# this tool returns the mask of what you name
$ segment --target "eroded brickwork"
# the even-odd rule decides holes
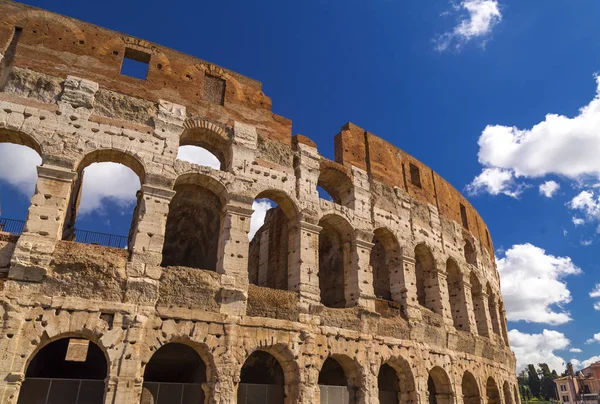
[[[424,164],[380,138],[348,122],[335,138],[335,162],[323,158],[312,141],[301,135],[291,136],[291,121],[271,113],[271,103],[258,82],[209,63],[142,40],[9,1],[0,1],[0,141],[24,145],[37,151],[43,160],[23,233],[18,238],[0,232],[0,271],[8,275],[0,293],[0,403],[16,403],[34,393],[35,375],[48,379],[68,373],[74,358],[86,356],[100,380],[100,394],[104,403],[156,402],[159,383],[185,383],[197,403],[242,403],[255,385],[269,385],[276,403],[320,403],[320,396],[341,386],[351,403],[516,403],[515,357],[508,347],[505,317],[489,231],[478,214],[460,193]],[[78,243],[72,240],[85,166],[98,162],[117,162],[133,169],[142,183],[126,250]],[[179,145],[203,146],[221,161],[221,171],[176,160]],[[253,199],[269,198],[278,204],[252,242],[248,240]],[[148,61],[148,75],[143,81],[119,74],[124,55]],[[43,364],[52,346],[55,373]],[[317,185],[328,191],[334,201],[319,199]],[[84,356],[81,339],[91,341]]]

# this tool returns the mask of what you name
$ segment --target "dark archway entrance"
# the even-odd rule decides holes
[[[25,379],[21,387],[18,404],[104,404],[105,382],[107,375],[107,363],[105,354],[97,345],[86,339],[64,338],[50,343],[41,349],[33,358],[27,368]]]
[[[284,373],[277,359],[268,353],[263,351],[257,351],[248,357],[243,366],[241,371],[240,384],[238,388],[238,404],[273,404],[284,403],[285,396],[284,391],[285,380]]]
[[[382,364],[379,371],[378,378],[378,382],[379,398],[380,404],[399,404],[400,382],[397,373],[392,367],[387,364]]]
[[[197,352],[192,347],[179,343],[169,343],[158,349],[153,355],[145,368],[141,404],[174,404],[195,403],[200,404],[204,403],[204,393],[201,385],[206,382],[206,365]]]
[[[329,357],[324,363],[319,374],[318,382],[320,390],[320,403],[339,404],[353,404],[356,402],[354,389],[349,384],[347,376],[342,366],[336,359]]]

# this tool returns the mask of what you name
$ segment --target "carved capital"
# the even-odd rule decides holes
[[[170,189],[161,188],[150,185],[144,184],[141,188],[142,194],[153,197],[163,199],[169,201],[173,198],[176,192]]]
[[[73,170],[61,167],[48,165],[37,166],[38,177],[53,180],[65,182],[70,182],[74,180],[77,176],[77,172],[73,171]]]

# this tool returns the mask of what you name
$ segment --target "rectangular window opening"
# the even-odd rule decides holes
[[[120,73],[124,75],[142,80],[146,80],[147,75],[149,66],[150,60],[151,55],[142,51],[130,48],[126,48],[122,64]]]
[[[226,86],[226,81],[219,77],[207,74],[206,74],[204,78],[203,95],[203,99],[211,103],[219,105],[224,105],[225,92]]]
[[[411,163],[409,163],[410,169],[410,173],[411,183],[416,186],[420,188],[422,188],[419,168],[415,165]]]
[[[464,227],[467,229],[469,228],[468,224],[466,208],[465,207],[463,204],[460,204],[460,211],[462,223],[463,227]]]

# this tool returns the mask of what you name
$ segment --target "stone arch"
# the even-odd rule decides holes
[[[179,146],[195,146],[200,147],[210,152],[220,161],[222,170],[227,170],[230,162],[230,138],[225,130],[219,126],[207,120],[206,119],[188,119],[183,123],[184,129],[180,136],[179,142]]]
[[[240,370],[240,387],[238,387],[238,403],[242,404],[252,402],[245,399],[252,396],[257,390],[266,391],[269,398],[268,402],[279,403],[291,403],[296,401],[299,393],[298,387],[299,383],[299,368],[293,354],[289,349],[287,345],[281,344],[277,344],[267,348],[259,348],[249,353],[246,358]],[[263,385],[257,388],[250,386],[243,386],[243,384]],[[265,387],[265,385],[274,385],[279,387]]]
[[[474,315],[477,328],[477,334],[484,336],[489,336],[487,325],[487,314],[485,310],[484,298],[484,294],[482,285],[474,271],[471,271],[469,279],[470,279],[471,289],[471,299],[472,299]]]
[[[41,143],[36,139],[35,135],[27,133],[20,131],[16,131],[8,129],[2,127],[3,125],[0,128],[0,143],[8,143],[20,145],[25,146],[37,152],[38,155],[43,158],[44,154]]]
[[[394,398],[392,394],[381,394],[382,388],[382,381],[378,375],[379,395],[380,403],[383,404],[401,403],[405,404],[412,403],[417,403],[417,397],[414,377],[409,363],[403,357],[393,357],[383,362],[381,366],[386,365],[394,370],[397,381],[397,388],[395,396]]]
[[[299,227],[295,225],[295,220],[299,212],[295,201],[283,191],[274,189],[268,189],[259,193],[254,200],[258,202],[262,199],[269,199],[277,205],[268,210],[265,215],[263,224],[256,232],[249,244],[248,274],[250,283],[260,286],[283,290],[289,290],[288,280],[293,269],[289,258],[290,250],[289,246],[293,245],[298,236]]]
[[[353,197],[352,193],[354,188],[352,176],[342,165],[328,161],[321,160],[320,165],[320,173],[318,179],[317,186],[325,190],[332,198],[334,203],[344,206],[350,207]]]
[[[242,85],[230,74],[224,69],[220,67],[207,63],[200,63],[193,65],[197,70],[202,71],[206,74],[218,77],[233,85],[233,91],[235,95],[238,100],[243,100],[245,96]]]
[[[479,386],[476,379],[471,372],[467,371],[466,370],[462,378],[462,388],[463,404],[481,404],[481,396]]]
[[[515,384],[513,387],[514,401],[515,404],[519,404],[521,402],[520,399],[519,395],[518,388]]]
[[[499,389],[497,384],[491,375],[486,382],[486,404],[501,404],[500,395]]]
[[[18,403],[36,402],[40,399],[61,399],[78,396],[91,402],[103,402],[105,394],[105,385],[109,375],[110,361],[106,351],[92,340],[79,336],[74,339],[64,334],[60,337],[51,338],[38,346],[26,361],[25,379],[21,385]]]
[[[464,250],[464,254],[466,262],[471,265],[476,266],[477,266],[477,255],[476,250],[472,241],[467,238],[466,240],[465,238]]]
[[[50,21],[52,23],[57,23],[64,26],[74,35],[77,40],[77,44],[81,44],[85,42],[85,34],[74,22],[67,18],[44,10],[26,10],[11,16],[6,20],[5,25],[12,26],[24,26],[26,22],[37,19]]]
[[[348,303],[346,296],[346,280],[352,268],[351,267],[354,231],[349,222],[341,216],[334,214],[327,214],[320,219],[319,225],[322,229],[319,235],[319,269],[318,273],[321,298],[321,303],[328,307],[332,307],[337,308],[346,307]]]
[[[199,351],[189,344],[181,342],[169,342],[154,350],[147,363],[143,367],[143,375],[144,379],[141,402],[159,402],[161,393],[165,394],[166,389],[169,396],[185,397],[183,402],[204,402],[206,383],[210,380],[209,371],[210,367],[203,358]]]
[[[510,389],[510,385],[509,385],[508,381],[505,381],[503,385],[504,403],[505,404],[517,404],[513,399]]]
[[[446,371],[442,368],[438,366],[434,366],[428,373],[427,387],[429,404],[453,404],[453,391],[450,379]]]
[[[464,291],[462,273],[456,261],[452,258],[448,258],[446,262],[446,269],[448,290],[449,304],[454,325],[458,329],[466,329],[468,325],[468,316],[466,303],[464,300]]]
[[[402,292],[401,291],[404,287],[404,280],[402,262],[402,250],[396,237],[390,229],[383,227],[375,229],[372,241],[374,245],[370,257],[370,263],[373,273],[373,288],[376,297],[387,300],[401,301]]]
[[[178,177],[173,188],[175,195],[170,202],[165,231],[162,266],[183,266],[214,271],[216,270],[218,254],[218,248],[222,209],[230,197],[224,184],[210,176],[197,173],[186,173]]]
[[[414,250],[415,262],[416,292],[418,304],[433,311],[440,307],[438,303],[440,298],[439,289],[437,287],[437,282],[436,261],[429,247],[422,243],[416,245]]]
[[[72,183],[71,195],[65,219],[62,238],[65,240],[76,240],[75,228],[75,224],[82,194],[84,177],[84,170],[89,166],[95,163],[115,163],[123,165],[128,168],[136,174],[141,185],[145,183],[146,173],[145,167],[141,160],[137,156],[130,152],[116,149],[99,149],[90,152],[83,156],[79,161],[74,164],[74,168],[78,175]],[[139,205],[139,198],[140,194],[137,194],[138,200],[132,216],[134,222]]]
[[[360,366],[356,361],[346,355],[340,354],[332,354],[325,359],[319,372],[318,382],[320,389],[321,403],[328,402],[323,398],[333,395],[338,397],[341,395],[347,396],[347,402],[352,403],[359,402],[364,393],[364,380]]]

